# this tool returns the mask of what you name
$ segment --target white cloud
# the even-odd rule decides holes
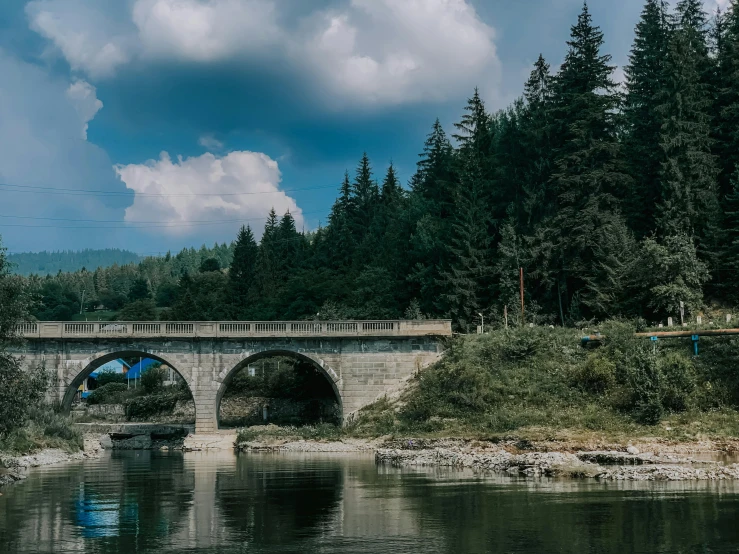
[[[224,143],[221,141],[215,138],[213,134],[205,134],[199,138],[198,143],[201,146],[210,151],[218,151],[224,149]]]
[[[494,30],[479,19],[473,7],[465,0],[353,0],[345,10],[324,13],[313,35],[304,44],[298,44],[297,56],[306,55],[314,70],[342,96],[367,103],[386,103],[395,104],[411,100],[439,100],[458,90],[469,90],[471,84],[480,84],[483,88],[496,82],[500,68],[494,41]]]
[[[74,71],[82,71],[93,77],[102,77],[111,75],[117,67],[130,61],[132,45],[131,38],[113,17],[103,10],[107,2],[95,3],[84,0],[35,0],[25,5],[32,29],[50,41],[62,54]]]
[[[52,42],[75,70],[83,71],[94,78],[109,76],[123,63],[176,60],[200,63],[258,58],[268,66],[280,65],[287,71],[308,72],[308,80],[335,105],[358,104],[396,104],[420,100],[441,100],[479,84],[483,91],[497,88],[501,66],[496,53],[494,29],[481,20],[469,0],[342,0],[334,10],[309,12],[294,29],[285,23],[278,9],[288,10],[291,4],[274,0],[130,0],[113,5],[112,0],[35,0],[26,7],[32,28]],[[124,12],[120,5],[131,7]],[[118,18],[110,15],[117,10]]]
[[[203,62],[223,59],[261,46],[273,44],[280,34],[276,21],[275,5],[269,0],[137,0],[133,9],[133,20],[138,29],[141,45],[146,55],[165,58],[174,57]]]
[[[93,119],[99,110],[103,108],[103,103],[96,97],[96,88],[83,80],[77,80],[71,83],[67,91],[67,96],[77,111],[82,121],[83,128],[82,131],[82,138],[87,140],[87,133],[89,121]]]
[[[261,228],[266,215],[273,206],[279,215],[289,210],[295,218],[299,229],[303,223],[302,212],[293,199],[279,189],[281,174],[277,163],[265,154],[239,150],[220,158],[210,153],[197,157],[172,159],[165,151],[158,160],[150,160],[146,163],[116,166],[116,170],[121,180],[136,193],[134,204],[126,210],[125,221],[130,223],[158,221],[166,227],[152,230],[175,236],[195,235],[199,236],[224,236],[224,230],[235,231],[241,223],[251,223],[257,232]],[[192,225],[197,222],[219,221],[224,221],[223,225]]]
[[[60,228],[73,225],[76,219],[93,219],[113,222],[122,220],[125,205],[131,200],[127,195],[112,197],[70,194],[61,189],[88,189],[125,193],[125,187],[115,177],[111,161],[103,150],[83,139],[84,129],[99,108],[94,89],[84,82],[70,82],[50,77],[40,68],[17,59],[0,50],[0,138],[0,183],[23,187],[44,187],[0,192],[0,233],[6,246],[14,250],[67,248],[73,239],[76,246],[100,246],[103,239],[115,241],[115,231],[94,234],[84,230],[64,230]],[[26,218],[61,218],[68,221],[49,220],[41,221]],[[42,225],[49,228],[33,229],[29,227]]]

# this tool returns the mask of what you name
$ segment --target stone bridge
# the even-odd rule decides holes
[[[451,336],[451,322],[446,320],[376,321],[226,322],[37,322],[23,324],[19,329],[27,341],[16,353],[22,355],[26,367],[43,366],[55,376],[54,395],[66,409],[70,408],[78,387],[89,374],[108,361],[124,356],[144,356],[158,360],[176,370],[186,381],[193,395],[196,411],[196,433],[211,433],[217,431],[220,400],[232,377],[241,369],[262,358],[283,355],[310,362],[329,381],[336,395],[345,421],[360,409],[399,387],[416,372],[437,360],[443,351],[443,338]]]

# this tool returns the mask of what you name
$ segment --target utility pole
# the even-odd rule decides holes
[[[505,328],[508,329],[508,318],[507,305],[505,305],[504,308],[504,316]]]
[[[84,300],[85,292],[86,292],[84,288],[82,291],[80,307],[80,316],[83,312]]]
[[[481,334],[484,334],[484,317],[482,313],[478,313],[479,316],[480,314],[481,320]]]
[[[524,275],[522,266],[519,270],[520,291],[521,313],[521,325],[523,326],[525,323],[525,315],[524,294],[524,282],[523,277]]]

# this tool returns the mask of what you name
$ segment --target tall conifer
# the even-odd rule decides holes
[[[636,35],[629,58],[629,64],[625,69],[627,91],[624,108],[626,134],[625,141],[625,153],[632,182],[625,206],[630,225],[640,237],[655,231],[655,209],[661,198],[660,183],[663,152],[654,146],[660,142],[663,120],[658,109],[660,95],[665,85],[665,63],[668,52],[670,31],[667,19],[667,9],[664,0],[647,0],[639,22],[636,27]]]

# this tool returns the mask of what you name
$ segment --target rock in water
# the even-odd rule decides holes
[[[634,455],[638,455],[640,453],[639,449],[633,446],[629,446],[626,450],[628,454]]]

